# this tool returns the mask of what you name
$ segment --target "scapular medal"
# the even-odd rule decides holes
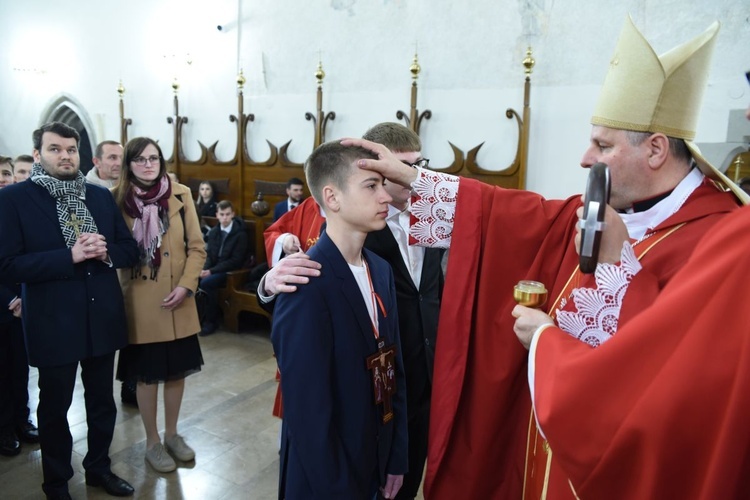
[[[395,372],[395,360],[396,350],[395,345],[385,346],[385,342],[379,339],[378,346],[378,351],[366,359],[366,367],[371,370],[374,390],[374,401],[376,405],[383,404],[383,423],[387,423],[393,418],[392,395],[396,393]]]

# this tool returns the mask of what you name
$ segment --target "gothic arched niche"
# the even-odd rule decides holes
[[[71,96],[63,95],[56,98],[46,109],[42,116],[42,123],[46,123],[54,121],[58,121],[66,124],[77,130],[80,135],[79,151],[80,157],[80,166],[81,170],[85,175],[93,166],[93,148],[95,144],[89,131],[93,129],[88,116],[78,103]]]

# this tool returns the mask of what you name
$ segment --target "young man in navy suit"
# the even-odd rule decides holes
[[[386,181],[385,188],[391,198],[386,228],[367,234],[364,246],[386,260],[393,268],[399,314],[399,327],[406,378],[409,445],[409,471],[404,477],[403,485],[397,496],[397,500],[413,500],[418,494],[426,462],[433,369],[437,336],[437,327],[444,279],[441,264],[443,250],[408,245],[408,234],[411,190]],[[303,283],[318,270],[318,263],[310,260],[306,254],[297,253],[282,259],[263,279],[258,295],[260,301],[267,301],[265,308],[272,313],[272,294],[293,291],[289,289]],[[369,129],[362,138],[385,145],[401,161],[410,165],[426,166],[429,161],[422,156],[420,137],[406,126],[391,122],[382,122]]]
[[[62,123],[52,121],[33,132],[34,163],[29,181],[3,188],[0,193],[0,279],[5,284],[22,283],[22,315],[30,365],[38,367],[39,379],[38,421],[44,481],[42,487],[48,498],[69,499],[68,481],[74,474],[71,466],[72,438],[67,419],[79,363],[85,392],[88,433],[88,451],[83,461],[87,484],[104,488],[110,495],[125,496],[133,494],[133,487],[111,472],[109,455],[116,415],[112,383],[115,351],[127,345],[126,322],[123,299],[115,269],[133,266],[138,260],[137,245],[126,226],[110,192],[103,188],[88,184],[79,169],[78,131]]]
[[[311,258],[322,264],[322,274],[296,292],[279,296],[275,308],[272,339],[280,371],[285,408],[282,432],[279,499],[358,499],[395,498],[408,467],[408,446],[406,412],[406,390],[399,335],[395,288],[392,271],[385,261],[363,247],[367,233],[385,228],[391,196],[384,189],[382,177],[357,168],[356,161],[373,156],[363,149],[346,147],[337,142],[329,142],[316,149],[305,164],[305,172],[312,194],[327,213],[327,227],[317,244],[308,252]]]

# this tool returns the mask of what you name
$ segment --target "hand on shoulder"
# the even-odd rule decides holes
[[[269,295],[276,295],[280,293],[291,293],[297,290],[297,285],[303,285],[309,283],[309,277],[315,277],[320,275],[321,265],[302,252],[297,252],[286,257],[280,260],[279,263],[266,273],[264,280],[264,291]]]

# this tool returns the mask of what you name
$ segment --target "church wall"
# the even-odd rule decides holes
[[[147,135],[158,139],[166,151],[171,151],[173,139],[166,117],[173,114],[171,83],[176,76],[179,83],[180,115],[190,117],[183,134],[188,159],[199,156],[198,140],[208,146],[218,140],[218,157],[230,159],[235,149],[235,126],[227,117],[237,113],[235,76],[241,67],[246,77],[245,112],[256,114],[249,128],[250,155],[258,162],[268,157],[267,139],[278,147],[292,139],[288,154],[293,161],[303,162],[313,146],[313,125],[304,118],[305,112],[315,112],[315,69],[320,59],[325,70],[323,110],[337,113],[326,130],[326,139],[362,134],[373,123],[396,119],[396,110],[409,112],[410,65],[416,48],[420,64],[418,109],[433,111],[432,119],[421,122],[425,155],[438,167],[452,163],[449,140],[465,152],[484,142],[477,160],[483,167],[499,171],[511,163],[515,153],[517,126],[505,117],[506,107],[521,112],[523,95],[523,60],[526,47],[532,45],[536,62],[532,75],[530,148],[527,187],[550,197],[563,197],[582,190],[586,173],[577,166],[590,134],[589,119],[625,16],[629,12],[659,53],[703,31],[716,18],[722,23],[697,135],[698,142],[713,143],[725,141],[730,110],[746,108],[750,95],[744,72],[750,69],[750,28],[746,0],[614,0],[555,2],[551,0],[473,0],[469,2],[434,0],[243,0],[239,24],[237,0],[187,1],[172,0],[115,2],[87,0],[66,3],[27,0],[0,4],[0,153],[13,156],[31,151],[30,132],[40,124],[53,103],[67,96],[80,106],[91,126],[92,143],[119,138],[118,96],[116,90],[120,78],[125,88],[125,115],[133,119],[128,136]]]

